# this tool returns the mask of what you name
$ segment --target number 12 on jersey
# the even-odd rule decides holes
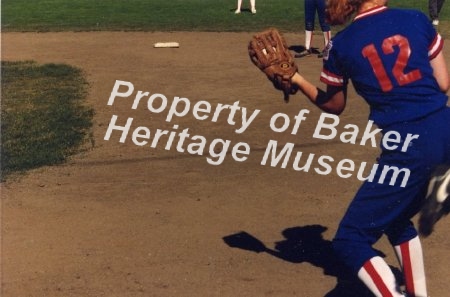
[[[406,73],[404,71],[407,65],[411,52],[410,46],[407,38],[400,35],[394,35],[383,40],[382,47],[383,54],[388,55],[394,53],[394,49],[397,45],[399,49],[398,56],[392,69],[391,70],[392,75],[400,86],[408,84],[421,79],[422,75],[419,69],[416,69]],[[369,44],[363,48],[362,55],[367,58],[381,87],[382,91],[388,92],[394,88],[391,80],[389,77],[382,60],[374,44]]]

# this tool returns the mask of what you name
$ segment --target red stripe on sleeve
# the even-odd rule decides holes
[[[442,51],[444,43],[443,39],[438,35],[440,34],[436,34],[436,36],[433,41],[431,45],[429,47],[429,60],[431,60],[433,59]],[[437,43],[437,48],[436,46]]]

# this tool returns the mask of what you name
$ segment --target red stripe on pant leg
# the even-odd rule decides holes
[[[400,247],[403,265],[403,271],[405,278],[406,287],[407,293],[414,296],[414,283],[412,267],[410,254],[409,243],[410,242],[406,242],[402,244],[401,243]]]
[[[377,272],[373,266],[370,260],[365,263],[363,267],[367,272],[371,278],[374,282],[376,286],[381,293],[383,297],[393,297],[393,296],[389,290],[381,277]]]

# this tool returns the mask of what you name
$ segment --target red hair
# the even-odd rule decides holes
[[[364,2],[368,0],[327,0],[326,10],[326,14],[327,22],[332,25],[340,25],[345,24]]]

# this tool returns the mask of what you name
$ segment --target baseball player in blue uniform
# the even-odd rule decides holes
[[[387,182],[383,183],[365,181],[359,189],[340,223],[333,242],[335,252],[358,276],[376,296],[389,297],[394,296],[427,297],[427,290],[421,243],[416,229],[411,220],[418,212],[425,196],[431,172],[440,164],[450,164],[450,110],[446,93],[449,88],[449,76],[442,50],[443,40],[424,13],[415,10],[387,8],[387,0],[327,0],[327,14],[330,24],[344,24],[354,15],[353,21],[330,41],[324,54],[323,68],[320,79],[327,85],[326,91],[318,88],[297,72],[291,79],[308,98],[322,110],[338,115],[345,109],[348,83],[351,81],[356,91],[370,106],[370,119],[381,128],[384,136],[394,131],[400,135],[396,148],[381,141],[381,153],[377,161],[380,166],[394,166],[411,170],[407,186],[391,185]],[[385,234],[396,251],[404,276],[406,292],[401,292],[392,272],[384,259],[371,247]],[[406,148],[402,146],[408,134],[417,136]],[[377,172],[374,180],[379,181],[381,172]],[[387,176],[384,180],[389,181],[392,176]]]
[[[326,21],[325,7],[326,8],[325,0],[304,0],[304,9],[305,31],[305,49],[300,53],[295,56],[300,57],[308,56],[312,54],[312,48],[311,50],[314,29],[315,25],[315,20],[316,12],[318,17],[320,26],[323,33],[324,47],[327,45],[331,37],[331,30],[330,25]],[[319,55],[319,57],[322,57],[322,51]]]

